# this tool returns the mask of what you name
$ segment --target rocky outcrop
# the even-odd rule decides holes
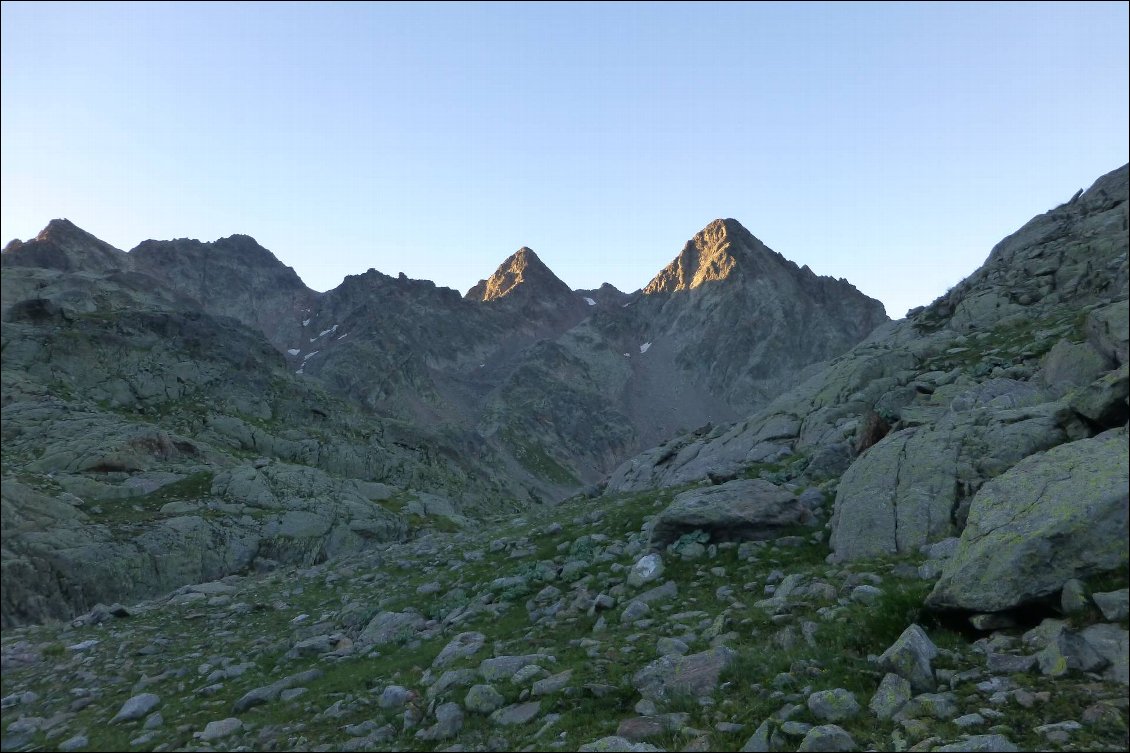
[[[947,562],[927,603],[935,608],[987,612],[1007,610],[1056,595],[1068,580],[1124,569],[1130,561],[1128,518],[1130,473],[1126,432],[1117,430],[1098,437],[1072,442],[1026,458],[998,478],[987,483],[972,500],[967,523],[954,556]]]
[[[1079,306],[1094,302],[1125,299],[1128,291],[1128,271],[1126,249],[1128,184],[1126,167],[1122,167],[1100,178],[1076,199],[1036,217],[994,247],[987,260],[979,269],[921,312],[924,321],[945,321],[950,328],[960,332],[982,330],[997,322],[1019,314],[1031,316],[1033,306],[1046,307],[1064,304]]]
[[[310,467],[273,465],[260,470],[248,466],[220,472],[213,479],[207,470],[187,479],[174,474],[153,477],[154,483],[166,482],[148,495],[135,486],[139,493],[114,502],[103,498],[98,505],[69,492],[54,498],[13,480],[3,481],[3,598],[1,614],[4,627],[51,618],[63,620],[86,611],[96,604],[152,597],[188,583],[209,582],[263,563],[270,568],[280,563],[307,564],[406,537],[408,526],[404,517],[380,505],[369,496],[379,490],[356,480],[340,481]]]
[[[733,650],[723,646],[708,651],[684,656],[672,655],[663,656],[651,662],[632,677],[632,684],[645,699],[656,701],[668,701],[673,696],[684,695],[696,698],[709,697],[719,685],[721,673],[733,663],[736,654]]]
[[[983,483],[1028,456],[1066,441],[1072,413],[1063,403],[1042,403],[1039,391],[1025,382],[1002,379],[988,381],[955,397],[944,414],[933,424],[903,429],[887,436],[855,461],[842,476],[836,496],[831,545],[837,560],[916,551],[923,545],[954,535],[963,528],[970,498]]]
[[[650,535],[650,547],[660,549],[674,542],[682,535],[702,530],[714,541],[763,540],[779,536],[783,530],[804,524],[811,520],[811,512],[790,492],[764,480],[749,479],[731,481],[720,485],[687,491],[677,495],[671,505],[656,516]]]

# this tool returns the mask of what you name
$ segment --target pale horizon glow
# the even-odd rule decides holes
[[[1130,159],[1130,15],[1127,3],[778,3],[770,4],[86,3],[4,2],[0,27],[0,243],[33,237],[52,219],[63,217],[118,248],[129,250],[146,239],[254,237],[317,291],[372,268],[466,291],[521,246],[529,246],[572,289],[595,289],[606,281],[627,292],[641,288],[714,218],[734,217],[772,249],[821,275],[841,277],[885,304],[892,319],[932,300],[977,268],[999,240]]]

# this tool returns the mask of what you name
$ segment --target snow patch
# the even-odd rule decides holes
[[[304,369],[303,368],[299,368],[299,369],[295,371],[295,375],[296,374],[300,375],[304,373]]]
[[[345,333],[335,338],[338,340],[340,340],[347,336],[350,333]]]
[[[653,343],[648,342],[647,343],[641,344],[639,348],[641,354],[646,353]]]
[[[294,356],[298,355],[301,351],[297,348],[292,348],[294,349],[288,349],[287,351],[288,355]]]
[[[310,339],[310,342],[313,342],[318,339],[334,332],[338,329],[338,325],[334,324],[331,328],[324,330],[314,337]]]
[[[627,352],[623,353],[624,357],[631,358],[631,354]]]
[[[313,351],[303,356],[303,363],[304,363],[309,359],[320,352],[321,351]]]
[[[311,319],[306,319],[302,321],[302,326],[305,327],[309,325],[311,321]]]
[[[596,301],[593,299],[588,297],[584,297],[584,299],[589,306],[593,306],[597,305]]]

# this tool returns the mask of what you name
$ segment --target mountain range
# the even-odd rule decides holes
[[[1130,601],[1130,166],[1121,166],[1002,240],[979,268],[944,295],[895,321],[846,281],[821,277],[773,252],[732,218],[712,221],[639,291],[572,290],[525,246],[465,294],[371,269],[319,294],[250,237],[143,242],[127,254],[62,219],[3,250],[0,283],[0,513],[2,749],[537,750],[855,750],[1125,749]]]
[[[1125,215],[1093,198],[1125,193],[1123,169],[1066,205],[1034,221],[994,249],[984,267],[937,301],[896,323],[848,282],[820,276],[771,250],[732,218],[712,221],[639,291],[572,291],[528,248],[521,248],[466,293],[370,269],[320,294],[247,235],[207,242],[146,240],[127,254],[62,219],[52,221],[34,240],[10,242],[2,254],[4,473],[7,499],[25,492],[81,500],[149,498],[157,508],[120,522],[143,527],[163,542],[211,541],[217,557],[189,567],[200,575],[247,567],[259,558],[310,561],[405,534],[407,505],[423,519],[439,514],[463,524],[498,510],[516,510],[569,497],[731,478],[758,463],[802,454],[828,473],[843,473],[859,453],[901,421],[906,406],[938,389],[910,373],[937,360],[935,341],[961,353],[1002,327],[1047,320],[1049,309],[1077,318],[1080,306],[1125,297]],[[181,584],[186,565],[148,567],[144,578],[129,574],[137,565],[116,563],[99,585],[66,586],[59,565],[87,583],[87,572],[56,552],[42,565],[42,542],[12,538],[4,567],[25,568],[53,584],[46,600],[37,586],[4,589],[4,624],[79,610],[94,602]],[[203,506],[245,507],[252,486],[266,515],[234,527],[197,519],[192,535],[168,528],[168,519]],[[149,548],[128,530],[74,525],[77,531],[114,542],[127,564]],[[970,473],[943,497],[955,506],[973,494],[985,474]],[[990,375],[1027,372],[998,357]],[[314,491],[327,484],[340,490],[332,505]],[[845,357],[855,370],[844,386],[824,382],[842,378]],[[874,437],[855,437],[869,421]],[[1105,367],[1120,358],[1105,351]]]
[[[55,302],[61,314],[124,316],[141,310],[234,319],[275,349],[293,374],[307,378],[379,418],[405,420],[429,430],[467,433],[505,459],[509,476],[538,498],[556,499],[603,478],[620,460],[683,429],[742,416],[777,392],[802,368],[846,350],[886,319],[881,304],[861,294],[845,281],[819,277],[769,250],[734,220],[716,220],[690,240],[680,254],[641,291],[626,295],[607,285],[596,291],[572,291],[528,248],[520,249],[464,296],[429,282],[390,277],[374,270],[347,278],[336,289],[320,294],[308,289],[295,273],[247,236],[233,236],[210,243],[186,240],[143,242],[127,254],[111,247],[64,220],[55,220],[33,241],[11,243],[4,252],[5,302],[41,297]],[[152,398],[133,391],[112,397],[113,408],[136,409]]]

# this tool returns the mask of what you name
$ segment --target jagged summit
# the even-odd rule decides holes
[[[522,247],[502,263],[490,278],[481,281],[469,290],[465,297],[467,300],[486,302],[497,300],[521,291],[526,295],[534,295],[540,298],[567,295],[572,297],[572,290],[551,271],[540,259],[535,252],[527,247]]]
[[[606,282],[598,288],[585,290],[581,289],[574,292],[579,296],[590,306],[603,305],[601,306],[622,305],[630,298],[630,295],[620,290],[611,284]]]
[[[753,257],[767,255],[777,256],[737,221],[731,218],[713,220],[689,241],[677,257],[654,278],[644,289],[645,294],[682,291],[696,288],[706,283],[729,279],[739,272],[758,263]]]
[[[68,219],[64,218],[51,220],[45,228],[36,236],[36,240],[42,241],[53,240],[58,241],[69,237],[92,238],[95,237],[80,228]]]
[[[41,267],[70,272],[80,271],[102,273],[121,268],[125,262],[125,253],[80,228],[68,219],[54,219],[33,239],[26,242],[13,240],[4,249],[3,260],[4,266],[20,266]]]

